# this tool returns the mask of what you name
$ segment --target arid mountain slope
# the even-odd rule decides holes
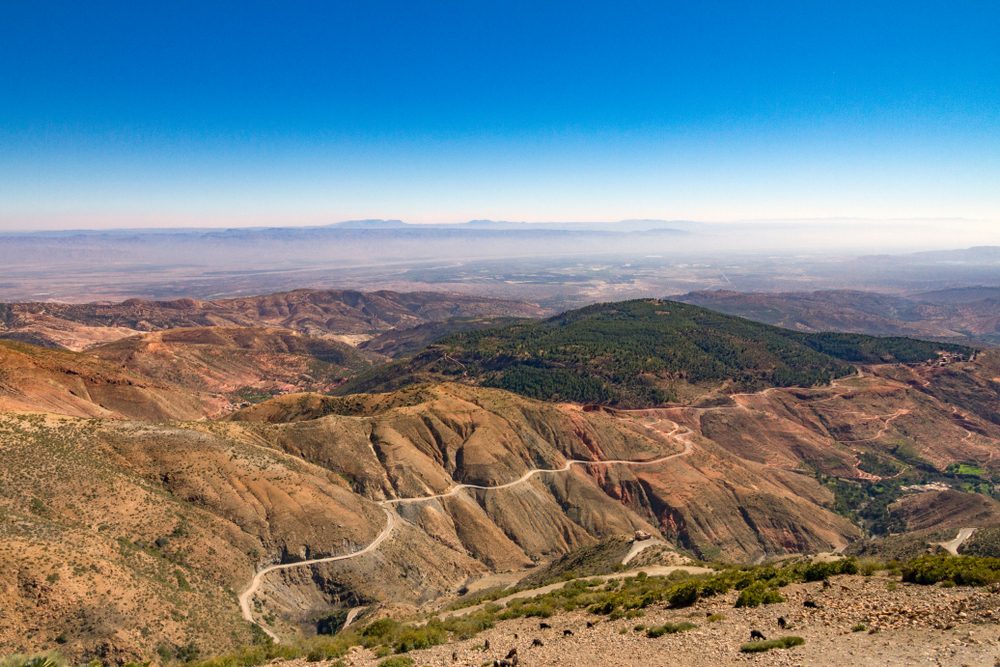
[[[363,350],[282,328],[218,325],[148,332],[78,353],[0,342],[0,557],[18,566],[0,572],[0,606],[17,611],[0,617],[0,651],[40,650],[59,640],[72,659],[103,657],[111,661],[222,651],[262,632],[243,620],[238,597],[246,590],[251,619],[284,639],[313,631],[320,620],[361,605],[374,614],[443,602],[467,585],[522,571],[588,545],[644,531],[693,556],[741,561],[844,548],[864,537],[914,530],[922,549],[935,529],[994,525],[1000,469],[1000,353],[947,354],[925,363],[941,345],[847,336],[806,336],[667,302],[632,302],[642,313],[636,326],[627,307],[569,314],[566,323],[583,322],[568,339],[462,334],[483,345],[464,349],[460,364],[490,372],[509,363],[499,342],[520,344],[516,365],[576,359],[584,371],[592,361],[606,380],[632,386],[647,359],[637,355],[645,340],[663,333],[678,344],[669,364],[692,358],[708,366],[678,373],[719,373],[699,387],[700,398],[635,409],[538,400],[478,383],[459,369],[447,376],[460,381],[417,384],[381,394],[286,393],[213,421],[243,389],[265,394],[312,387],[327,389],[366,363]],[[803,369],[844,371],[812,381],[740,393],[750,380]],[[613,371],[611,340],[642,363]],[[582,344],[603,346],[604,356],[592,356]],[[255,577],[263,568],[280,563],[290,566]]]
[[[1000,300],[993,291],[984,289],[953,298],[947,293],[919,295],[908,297],[852,290],[834,290],[807,292],[752,293],[728,291],[709,291],[693,292],[672,298],[721,312],[795,330],[809,332],[838,331],[887,336],[908,336],[930,339],[992,344],[1000,343]]]
[[[0,558],[8,566],[0,569],[0,646],[3,653],[48,648],[58,643],[65,654],[76,657],[98,657],[114,664],[159,650],[173,655],[190,644],[207,651],[250,641],[252,634],[235,605],[235,594],[260,562],[281,554],[298,556],[367,541],[377,532],[382,513],[325,470],[293,460],[222,427],[153,425],[123,421],[8,414],[0,417]]]
[[[225,395],[263,396],[295,390],[329,391],[355,373],[370,366],[372,362],[351,346],[337,341],[307,336],[285,329],[253,327],[203,327],[186,329],[175,329],[134,336],[90,349],[89,354],[158,381],[173,384],[189,390]]]
[[[0,304],[0,336],[77,350],[96,343],[107,342],[139,332],[185,327],[230,326],[255,326],[278,327],[316,336],[352,336],[358,341],[389,329],[411,327],[428,322],[458,317],[537,316],[543,313],[537,306],[523,302],[430,292],[366,292],[335,290],[298,290],[276,294],[209,301],[182,299],[171,301],[150,301],[134,299],[118,303],[67,304],[63,303],[22,303]]]
[[[501,391],[454,384],[340,398],[308,394],[283,396],[239,412],[230,423],[159,425],[32,416],[4,417],[3,510],[7,518],[2,546],[8,553],[33,554],[6,588],[9,606],[27,611],[8,620],[2,644],[11,650],[44,647],[73,619],[64,649],[74,655],[136,657],[161,644],[174,652],[188,636],[205,650],[218,651],[243,637],[235,599],[259,563],[354,552],[385,528],[385,515],[373,500],[446,494],[458,481],[493,486],[517,480],[533,468],[561,468],[566,458],[648,460],[663,452],[689,453],[650,467],[577,466],[564,473],[541,474],[507,490],[471,490],[397,507],[397,527],[375,552],[362,558],[271,574],[256,601],[257,616],[285,635],[335,610],[359,604],[417,604],[452,592],[471,578],[527,565],[636,528],[660,534],[697,554],[747,560],[770,554],[836,549],[861,534],[847,518],[834,512],[839,495],[820,483],[826,474],[860,486],[872,475],[858,465],[859,451],[896,458],[901,439],[912,448],[906,459],[942,471],[957,460],[974,459],[993,472],[998,427],[969,414],[957,419],[949,406],[927,394],[925,385],[884,378],[877,374],[843,380],[829,388],[776,390],[732,397],[714,407],[676,407],[636,411],[585,411],[576,406],[544,404]],[[95,609],[84,601],[109,595],[113,587],[122,592],[114,606]],[[942,369],[924,368],[916,376],[932,384]]]
[[[202,392],[182,390],[171,384],[152,380],[132,371],[89,354],[47,349],[9,341],[0,341],[0,412],[15,411],[46,412],[83,417],[112,418],[130,418],[146,420],[195,419],[217,412],[222,407],[218,399]]]

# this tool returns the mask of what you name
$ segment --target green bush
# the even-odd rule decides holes
[[[431,621],[424,626],[410,627],[403,629],[393,643],[393,649],[398,653],[404,653],[414,650],[429,648],[446,642],[448,638],[448,633],[441,625],[439,621]]]
[[[834,561],[822,562],[814,562],[807,565],[803,573],[803,577],[806,582],[811,582],[825,580],[831,576],[845,574],[857,574],[859,570],[858,565],[856,560],[852,558],[847,558]]]
[[[784,600],[779,591],[770,585],[762,581],[758,581],[751,584],[742,590],[735,604],[736,607],[756,607],[761,605],[777,603],[783,602]]]
[[[341,657],[346,654],[351,647],[359,642],[359,637],[353,633],[343,633],[332,637],[323,637],[315,639],[309,646],[306,652],[306,660],[309,662],[318,662],[332,660]]]
[[[366,638],[379,639],[390,637],[397,633],[401,624],[396,620],[389,618],[382,618],[371,623],[362,630],[362,636]]]
[[[225,655],[190,663],[191,667],[252,667],[266,663],[278,658],[285,659],[292,659],[300,656],[300,651],[291,646],[268,643],[243,648],[235,652]],[[175,653],[171,649],[170,653]]]
[[[925,555],[906,563],[902,568],[902,580],[906,582],[927,585],[946,582],[956,585],[979,586],[1000,582],[1000,558],[993,558],[969,556]]]
[[[378,663],[378,667],[412,667],[414,663],[413,659],[408,656],[394,656],[385,659]]]
[[[679,623],[666,623],[659,626],[649,628],[645,631],[648,638],[657,638],[667,634],[673,634],[690,630],[698,626],[689,622],[681,622]]]
[[[806,642],[803,638],[796,636],[787,636],[775,639],[751,642],[744,644],[740,647],[740,651],[744,653],[756,653],[765,652],[774,649],[785,649],[802,645]]]
[[[674,589],[668,596],[668,601],[671,607],[678,608],[688,607],[696,603],[700,596],[700,592],[698,584],[693,582],[685,582]]]

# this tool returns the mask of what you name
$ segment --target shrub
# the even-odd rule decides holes
[[[291,659],[299,656],[299,651],[289,645],[268,644],[260,644],[244,648],[232,653],[208,659],[190,663],[191,667],[251,667],[269,662],[276,658]],[[165,646],[162,651],[158,650],[161,658],[167,654],[174,654],[175,651]]]
[[[784,600],[779,591],[775,588],[762,581],[758,581],[751,584],[742,590],[735,604],[736,607],[755,607],[766,604],[770,604],[783,602]]]
[[[858,565],[859,573],[866,577],[871,576],[881,569],[882,565],[877,561],[869,558],[861,560]]]
[[[857,561],[852,558],[839,559],[841,560],[825,562],[814,562],[807,565],[803,573],[803,578],[807,582],[826,580],[831,576],[843,574],[858,574],[858,566]]]
[[[382,618],[371,623],[362,630],[362,636],[366,638],[377,639],[381,639],[393,636],[400,629],[400,623],[394,619],[388,618]]]
[[[1000,582],[1000,558],[993,558],[966,556],[934,555],[925,555],[906,563],[902,568],[902,580],[906,582],[927,585],[943,582],[948,582],[955,585],[980,586]]]
[[[726,615],[716,613],[708,616],[706,620],[710,623],[720,622],[726,619]]]
[[[647,637],[652,638],[657,638],[667,634],[673,634],[690,630],[698,626],[689,622],[681,622],[679,623],[666,623],[660,626],[652,627],[646,630]]]
[[[669,595],[668,600],[671,607],[678,608],[688,607],[696,603],[699,598],[699,586],[693,582],[686,582],[676,587]]]
[[[866,624],[862,623],[858,623],[851,627],[851,632],[863,632],[867,630]]]
[[[385,659],[378,663],[378,667],[412,667],[414,663],[413,659],[408,656],[394,656]]]
[[[401,631],[398,637],[393,643],[393,649],[398,653],[404,653],[414,650],[424,649],[447,642],[448,634],[439,622],[432,621],[425,625],[418,627],[408,627]]]
[[[318,662],[332,660],[341,657],[346,654],[350,647],[360,642],[358,635],[351,633],[345,633],[332,637],[320,637],[314,640],[307,651],[305,659],[309,662]]]
[[[787,636],[780,638],[746,643],[741,646],[740,651],[744,653],[754,653],[765,652],[774,649],[785,649],[802,645],[806,642],[803,638],[796,636]]]

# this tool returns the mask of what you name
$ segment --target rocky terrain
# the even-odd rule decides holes
[[[768,292],[750,293],[727,290],[693,292],[672,298],[729,314],[800,331],[846,331],[885,336],[902,336],[996,345],[1000,340],[1000,293],[995,287],[963,290],[947,290],[904,296],[855,290],[827,290],[808,292]]]
[[[355,344],[379,333],[457,317],[538,316],[542,311],[537,306],[524,302],[432,292],[366,292],[335,290],[297,290],[283,293],[209,301],[190,299],[159,301],[132,299],[117,303],[106,302],[77,304],[38,302],[0,304],[0,337],[74,350],[144,332],[175,328],[222,326],[276,327],[319,337],[337,337]]]
[[[245,303],[231,311],[265,313],[253,327],[220,321],[139,333],[74,352],[5,340],[0,352],[0,558],[17,565],[0,573],[0,636],[2,652],[34,652],[53,647],[73,659],[176,661],[235,650],[270,635],[285,642],[307,641],[321,627],[416,615],[493,586],[585,575],[618,567],[674,567],[694,559],[750,563],[845,549],[878,556],[917,555],[966,531],[990,549],[989,527],[1000,525],[997,444],[1000,440],[1000,356],[949,354],[914,363],[865,362],[830,382],[740,390],[734,383],[702,383],[695,397],[630,410],[606,404],[540,400],[457,376],[382,393],[327,394],[385,358],[379,351],[343,342],[363,327],[386,327],[390,321],[363,298],[348,325],[330,324],[316,336],[317,297],[296,294]],[[846,339],[854,354],[893,349],[923,354],[934,345]],[[768,329],[739,363],[765,372],[763,349],[784,339]],[[785,364],[812,363],[815,352],[783,356]],[[451,317],[455,308],[414,307],[420,313]],[[639,530],[648,546],[633,554],[630,539]],[[218,315],[217,304],[205,302],[191,311]],[[146,304],[137,312],[164,315],[165,307]],[[425,338],[400,331],[400,344]],[[615,630],[612,643],[636,640]],[[758,330],[739,325],[742,337]]]
[[[633,618],[606,621],[581,611],[543,619],[552,629],[539,629],[539,619],[518,619],[502,621],[471,639],[407,653],[413,664],[434,667],[490,664],[517,647],[520,665],[551,665],[573,667],[585,659],[599,657],[603,664],[625,667],[638,664],[709,666],[720,665],[893,666],[930,665],[992,667],[1000,658],[1000,636],[997,632],[997,619],[1000,614],[1000,589],[941,588],[900,584],[885,576],[836,576],[828,589],[819,582],[793,585],[781,590],[786,601],[755,608],[734,608],[736,592],[709,599],[682,610],[656,605]],[[751,630],[759,630],[768,638],[793,635],[805,639],[804,645],[757,654],[740,653],[740,647],[749,641]],[[357,647],[342,657],[342,664],[354,667],[373,666],[382,662],[371,651]],[[691,629],[654,638],[647,636],[646,629],[669,624],[692,623]],[[304,661],[287,661],[289,667],[308,664]],[[817,608],[803,607],[805,600],[816,602]],[[779,616],[788,622],[784,629],[777,624]],[[544,646],[531,646],[536,637]]]

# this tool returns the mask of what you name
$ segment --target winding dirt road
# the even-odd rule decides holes
[[[446,492],[425,496],[389,499],[377,501],[386,515],[386,525],[378,535],[366,546],[356,551],[345,554],[271,565],[261,569],[255,574],[247,588],[238,597],[243,618],[257,626],[276,642],[280,642],[280,638],[272,631],[253,617],[252,600],[266,576],[270,572],[358,558],[373,551],[390,536],[395,527],[397,518],[393,508],[399,505],[430,501],[453,496],[467,489],[495,491],[510,488],[524,483],[535,475],[565,473],[575,465],[600,466],[616,465],[651,466],[688,455],[693,451],[690,437],[694,432],[674,423],[674,428],[663,437],[682,439],[684,446],[681,451],[653,459],[645,460],[611,459],[596,460],[580,459],[568,459],[561,468],[538,468],[530,470],[514,481],[498,485],[457,484]]]
[[[949,541],[937,543],[955,557],[959,555],[958,548],[975,533],[976,528],[968,527],[959,530],[955,538]]]

